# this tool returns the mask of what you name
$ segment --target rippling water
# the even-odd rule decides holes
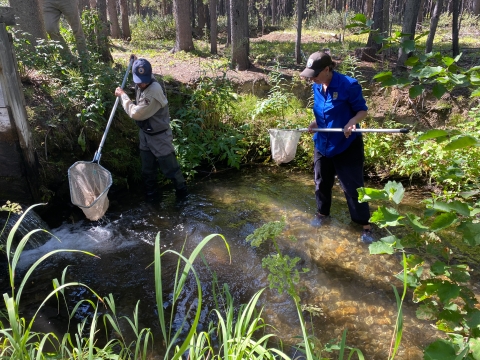
[[[191,196],[184,204],[176,204],[173,191],[166,191],[159,206],[151,206],[138,199],[126,199],[111,206],[105,217],[97,222],[82,221],[75,223],[65,223],[52,231],[55,236],[43,246],[24,252],[21,257],[21,267],[26,268],[42,255],[54,249],[78,249],[91,252],[98,257],[69,253],[55,255],[39,268],[26,291],[21,304],[27,314],[33,312],[44,297],[51,278],[60,278],[62,269],[68,265],[67,280],[83,282],[102,296],[113,293],[120,315],[132,316],[135,305],[140,299],[140,325],[153,330],[158,341],[160,337],[155,302],[153,268],[153,246],[156,234],[160,232],[162,249],[180,249],[184,243],[188,253],[206,236],[215,233],[224,235],[231,248],[232,262],[220,238],[213,240],[204,251],[209,267],[200,262],[195,266],[202,278],[205,303],[202,319],[205,326],[213,304],[211,287],[212,271],[217,273],[220,284],[227,282],[236,301],[245,303],[259,288],[268,287],[266,271],[262,268],[261,261],[273,249],[266,244],[254,249],[244,239],[264,223],[285,217],[287,225],[286,235],[294,235],[298,241],[292,243],[285,236],[278,241],[283,254],[301,257],[300,266],[309,268],[310,272],[301,275],[302,303],[318,311],[312,316],[305,312],[309,328],[323,344],[340,338],[344,329],[348,329],[347,344],[361,349],[367,359],[387,359],[397,314],[396,303],[392,285],[396,286],[400,294],[402,284],[393,276],[402,270],[398,257],[390,255],[370,256],[367,247],[359,241],[361,227],[350,222],[347,206],[340,188],[335,187],[332,221],[321,229],[311,227],[310,222],[315,211],[312,175],[259,168],[210,178],[190,185]],[[275,290],[266,290],[261,298],[266,322],[271,324],[288,349],[299,341],[300,329],[294,304],[287,295],[279,295]],[[399,354],[395,359],[423,359],[422,348],[438,336],[429,323],[415,319],[416,306],[408,300],[404,308],[404,334]],[[45,330],[65,331],[66,313],[57,312],[56,302],[50,302],[41,314],[39,327]],[[177,309],[176,320],[181,321],[195,296],[193,283],[188,284]],[[171,288],[176,258],[166,257],[162,271],[166,291]],[[80,299],[93,296],[85,287],[69,293],[69,301],[73,304]],[[92,311],[86,307],[77,316],[81,319]]]

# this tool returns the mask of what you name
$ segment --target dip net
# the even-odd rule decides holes
[[[81,208],[87,218],[93,221],[100,219],[105,213],[109,207],[109,203],[107,195],[112,183],[112,177],[110,172],[97,163],[92,162],[78,161],[69,168],[68,173],[71,201],[75,205]]]
[[[270,142],[272,159],[278,164],[291,162],[295,157],[298,143],[301,136],[301,131],[295,130],[291,130],[269,129],[268,131],[270,135]]]

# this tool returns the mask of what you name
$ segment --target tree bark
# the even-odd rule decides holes
[[[196,33],[198,36],[203,37],[204,35],[204,31],[206,24],[206,6],[203,2],[203,0],[197,0],[197,9],[198,19],[197,24]]]
[[[480,0],[473,0],[473,14],[476,15],[480,15]]]
[[[455,57],[460,54],[459,45],[459,35],[460,23],[459,21],[461,4],[461,0],[452,0],[452,51],[453,57]]]
[[[436,3],[430,22],[430,31],[427,38],[425,52],[428,53],[432,52],[433,44],[434,39],[439,19],[443,6],[443,1],[445,0],[437,0]]]
[[[210,52],[213,54],[217,54],[218,50],[217,49],[217,35],[218,31],[217,26],[217,0],[209,0],[210,23],[210,43],[211,47]]]
[[[300,64],[302,63],[301,50],[301,42],[302,24],[303,4],[303,0],[297,0],[297,31],[296,35],[295,52],[295,56],[296,64]]]
[[[97,9],[97,0],[89,0],[90,6],[91,9],[93,10]]]
[[[176,42],[174,47],[173,52],[184,51],[192,51],[194,48],[192,34],[192,30],[190,18],[190,7],[189,0],[174,0],[174,14],[176,26]]]
[[[104,62],[113,62],[113,58],[110,52],[109,47],[108,38],[107,15],[107,11],[106,0],[97,0],[97,7],[99,15],[100,23],[100,28],[98,31],[99,36],[98,37],[97,43],[99,47],[99,51]]]
[[[402,40],[402,42],[408,39],[412,40],[414,38],[416,26],[416,21],[420,5],[420,1],[416,0],[406,0],[405,11],[402,27],[402,33],[409,34],[409,36],[405,36]],[[400,47],[398,55],[398,59],[396,67],[401,68],[408,57],[408,53],[404,51],[402,47]]]
[[[373,12],[373,0],[367,0],[366,3],[366,14],[367,18],[372,18]]]
[[[227,40],[225,45],[226,47],[230,46],[232,42],[231,33],[231,27],[232,29],[231,22],[230,3],[231,0],[225,0],[226,7],[227,21]]]
[[[112,38],[119,39],[120,37],[120,30],[116,6],[116,0],[107,0],[107,7],[109,20],[110,28],[110,35]]]
[[[249,40],[247,35],[248,33],[248,16],[247,5],[244,0],[230,0],[231,27],[232,39],[232,67],[240,71],[246,70],[249,68],[250,64],[248,57],[249,47]]]
[[[46,39],[46,33],[42,15],[42,10],[37,0],[10,0],[9,3],[17,19],[15,27],[29,34],[27,38],[30,42],[32,47],[37,44],[37,38]]]
[[[120,0],[120,8],[121,14],[122,30],[123,38],[127,40],[131,40],[131,31],[129,25],[129,18],[128,5],[127,0]]]

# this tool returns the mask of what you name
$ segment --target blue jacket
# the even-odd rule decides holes
[[[334,71],[330,84],[328,85],[326,93],[323,92],[322,86],[314,83],[312,86],[314,97],[314,103],[313,110],[318,128],[343,128],[348,122],[353,117],[361,110],[368,110],[365,99],[363,98],[361,86],[356,79],[347,76]],[[342,132],[316,132],[313,137],[316,149],[323,155],[327,157],[332,157],[346,150],[357,136],[361,136],[361,133],[352,133],[347,139]]]

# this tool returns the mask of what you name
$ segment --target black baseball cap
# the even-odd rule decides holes
[[[306,67],[300,74],[300,76],[308,78],[316,77],[324,68],[334,64],[331,58],[327,53],[321,52],[316,52],[311,54],[307,62]]]

